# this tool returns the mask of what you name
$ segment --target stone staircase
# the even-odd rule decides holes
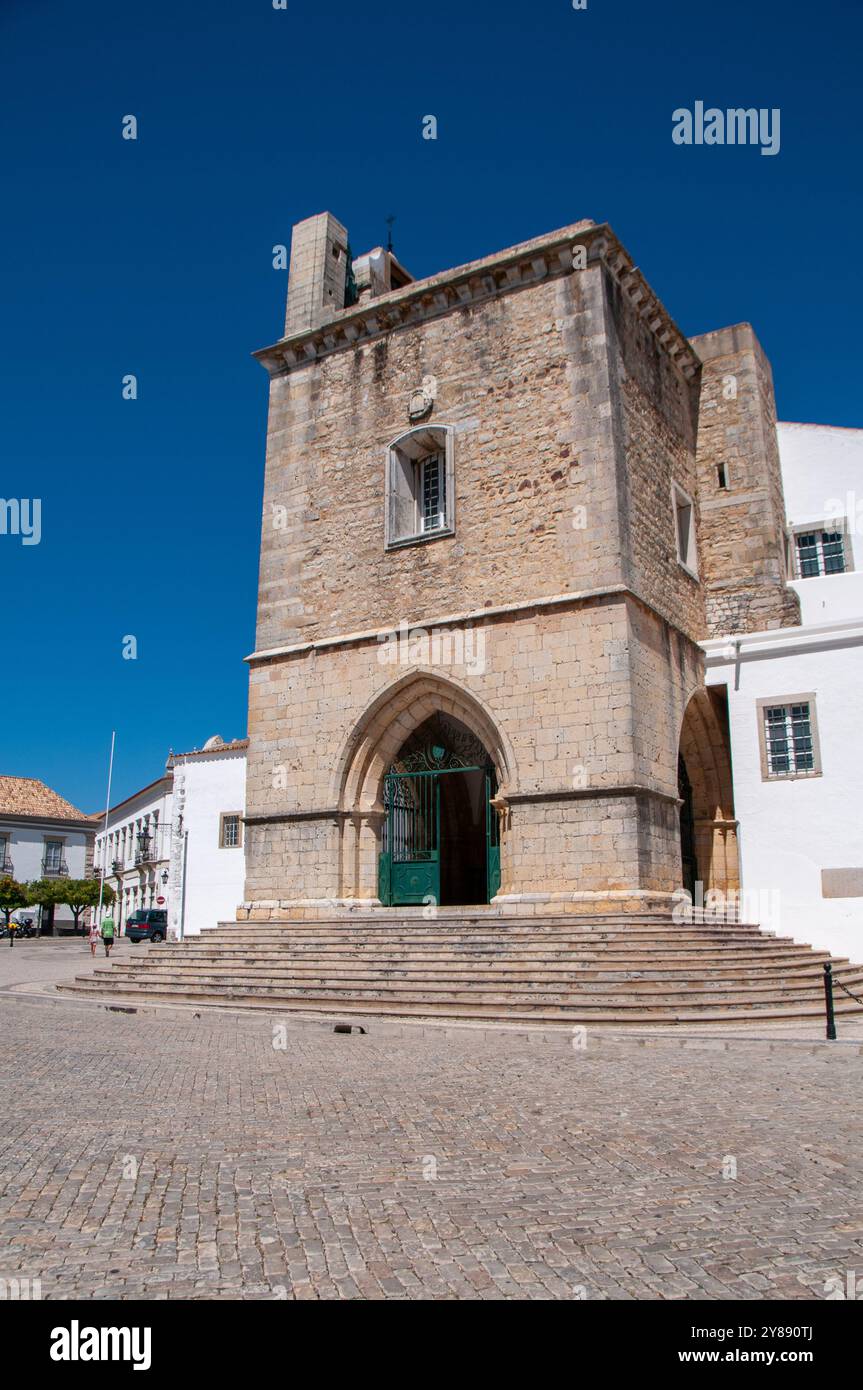
[[[58,988],[74,994],[123,1002],[183,1003],[326,1014],[440,1018],[573,1024],[712,1024],[823,1018],[823,965],[831,955],[746,925],[677,925],[658,915],[572,918],[520,918],[442,909],[433,921],[412,912],[352,914],[330,920],[227,923],[183,943],[131,948],[131,956]],[[863,998],[863,967],[833,959],[834,976]],[[836,1015],[863,1014],[863,1008],[836,989]]]

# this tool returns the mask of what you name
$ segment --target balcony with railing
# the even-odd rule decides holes
[[[65,878],[69,876],[69,871],[67,862],[61,858],[59,859],[53,857],[49,859],[43,859],[41,869],[42,878]]]
[[[144,829],[135,836],[135,848],[134,863],[137,868],[142,868],[159,862],[163,856],[160,852],[160,843],[161,837],[158,833],[154,836],[149,829]]]
[[[0,878],[9,877],[14,878],[14,866],[11,857],[0,849]]]

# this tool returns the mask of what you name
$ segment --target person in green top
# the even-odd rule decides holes
[[[109,916],[103,919],[101,930],[101,935],[105,950],[105,954],[106,958],[110,956],[110,952],[114,942],[115,930],[115,925],[113,919]]]

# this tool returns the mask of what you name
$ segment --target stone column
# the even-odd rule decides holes
[[[695,832],[695,850],[699,876],[703,880],[705,893],[711,890],[719,890],[728,895],[738,892],[740,885],[737,834],[738,823],[735,819],[696,817],[694,826]]]
[[[385,811],[380,805],[353,813],[350,818],[353,831],[353,844],[349,852],[349,871],[344,877],[343,892],[346,897],[377,902],[378,896],[378,864]]]

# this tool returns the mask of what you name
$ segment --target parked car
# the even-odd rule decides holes
[[[165,940],[167,935],[167,911],[156,909],[138,909],[127,919],[124,929],[124,934],[131,942],[139,942],[145,940],[152,942],[161,942]]]

